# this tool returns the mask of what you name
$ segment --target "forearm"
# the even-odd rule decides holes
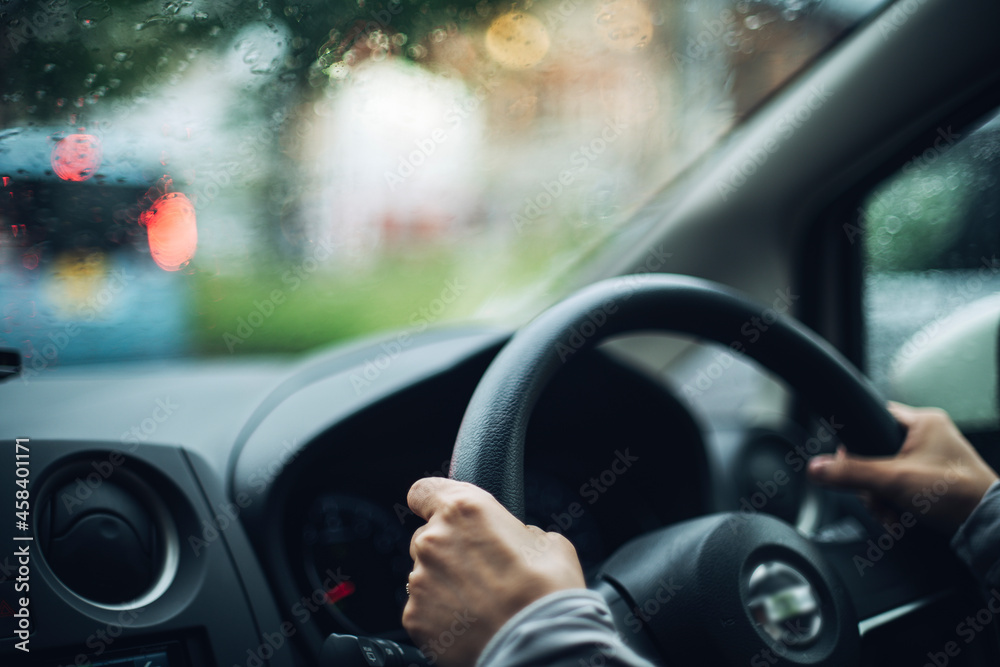
[[[639,656],[622,642],[616,633],[608,606],[597,593],[583,589],[572,589],[551,594],[531,604],[509,620],[491,640],[483,651],[477,663],[477,667],[525,667],[535,665],[549,667],[577,667],[581,664],[598,664],[613,667],[649,667],[650,663]]]
[[[950,544],[956,553],[985,585],[989,587],[1000,586],[1000,482],[995,482],[988,490],[976,508],[959,528]]]

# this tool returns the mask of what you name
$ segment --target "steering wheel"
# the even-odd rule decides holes
[[[906,434],[869,381],[831,345],[794,319],[775,315],[734,291],[714,283],[683,276],[648,274],[620,277],[593,284],[552,307],[516,333],[488,367],[467,407],[452,457],[451,477],[486,489],[517,517],[524,520],[524,442],[531,411],[546,385],[564,363],[607,338],[628,332],[659,330],[689,334],[722,343],[753,358],[786,381],[817,413],[834,415],[843,426],[839,434],[857,452],[876,456],[896,453]],[[664,659],[697,660],[697,664],[739,664],[760,654],[763,664],[798,665],[857,665],[860,649],[857,620],[847,590],[816,547],[787,523],[763,514],[722,513],[702,517],[647,533],[622,546],[602,567],[597,587],[609,602],[618,624],[631,628],[639,645],[651,640]],[[773,320],[752,344],[741,329],[762,316]]]

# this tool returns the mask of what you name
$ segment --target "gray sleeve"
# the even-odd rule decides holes
[[[477,663],[477,667],[578,667],[582,665],[603,665],[609,667],[650,667],[651,663],[640,657],[620,639],[615,630],[610,611],[602,597],[595,592],[584,589],[574,589],[553,593],[536,601],[516,614],[496,634],[487,645]]]
[[[951,546],[956,553],[980,580],[989,587],[1000,586],[1000,480],[989,488],[978,505],[958,530],[952,539]]]

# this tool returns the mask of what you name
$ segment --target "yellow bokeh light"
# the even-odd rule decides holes
[[[105,304],[101,303],[95,298],[101,291],[105,285],[108,273],[108,267],[103,253],[96,251],[87,253],[73,252],[60,255],[54,260],[51,272],[43,290],[55,310],[63,317],[77,317],[79,313],[88,308],[99,312]]]
[[[596,18],[599,33],[609,47],[617,51],[628,53],[639,51],[649,45],[652,39],[654,28],[651,11],[643,0],[607,0],[600,5]]]
[[[509,12],[494,20],[487,31],[485,39],[486,48],[492,58],[501,65],[509,69],[525,69],[535,66],[545,57],[550,47],[550,38],[547,30],[540,20],[533,16],[522,12]]]

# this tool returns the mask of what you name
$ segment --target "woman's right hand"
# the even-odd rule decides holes
[[[916,408],[891,402],[888,407],[893,416],[907,428],[907,436],[898,454],[892,457],[862,457],[849,454],[841,445],[835,455],[819,455],[810,460],[809,475],[814,481],[827,486],[853,489],[862,493],[875,506],[887,506],[899,512],[909,511],[930,525],[946,532],[954,532],[968,517],[998,476],[961,433],[946,412],[933,408]]]

